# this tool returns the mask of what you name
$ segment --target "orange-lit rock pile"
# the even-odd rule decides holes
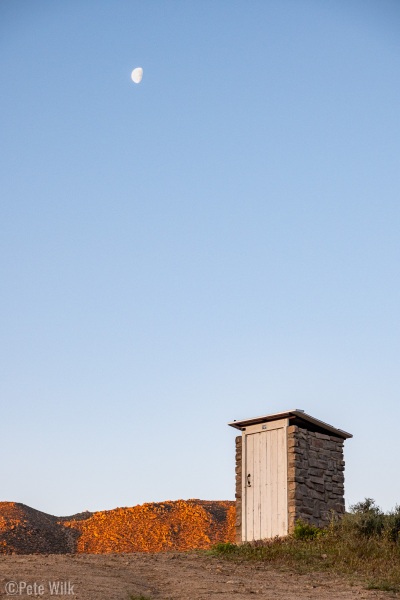
[[[81,513],[72,517],[54,517],[20,504],[0,502],[0,553],[63,553],[72,552],[83,553],[156,552],[170,550],[185,550],[197,548],[205,549],[218,542],[235,541],[235,502],[225,501],[180,500],[146,504],[129,508],[121,508],[93,513]]]
[[[76,552],[96,553],[113,552],[134,552],[138,551],[155,552],[166,550],[187,550],[193,548],[208,548],[216,542],[234,540],[234,502],[219,502],[190,500],[182,501],[146,504],[130,508],[120,508],[110,511],[98,512],[85,521],[69,521],[67,525],[80,532]]]

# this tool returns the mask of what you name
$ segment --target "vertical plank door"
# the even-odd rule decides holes
[[[267,430],[247,433],[244,437],[244,459],[243,463],[245,467],[243,474],[243,526],[242,537],[243,541],[250,541],[274,538],[276,536],[284,536],[288,534],[287,477],[286,430],[285,426],[276,427],[269,425]]]

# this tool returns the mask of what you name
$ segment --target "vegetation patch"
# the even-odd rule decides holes
[[[385,515],[372,499],[367,499],[351,507],[340,521],[333,520],[328,528],[321,529],[303,522],[298,522],[292,536],[267,541],[247,543],[239,545],[228,543],[214,545],[210,553],[232,560],[257,560],[264,561],[299,572],[328,571],[334,574],[348,575],[364,582],[367,588],[400,593],[400,505]]]

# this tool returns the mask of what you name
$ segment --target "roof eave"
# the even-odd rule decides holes
[[[286,411],[280,413],[276,413],[271,415],[267,415],[239,421],[234,421],[227,424],[239,430],[241,430],[248,426],[270,421],[286,418],[295,417],[311,423],[327,431],[332,434],[344,439],[353,438],[352,434],[340,429],[334,427],[307,414],[303,411],[299,409],[292,410]]]

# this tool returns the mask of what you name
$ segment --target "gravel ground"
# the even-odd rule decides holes
[[[143,553],[110,555],[9,555],[0,557],[0,599],[13,596],[50,598],[56,596],[63,598],[69,597],[81,600],[128,600],[142,595],[152,600],[203,600],[212,598],[242,600],[253,599],[257,595],[262,598],[274,600],[292,600],[313,599],[324,600],[357,598],[362,599],[387,599],[398,597],[391,593],[367,590],[361,585],[352,585],[344,579],[320,573],[300,575],[258,563],[235,563],[193,552],[187,553],[171,553],[152,554]]]

